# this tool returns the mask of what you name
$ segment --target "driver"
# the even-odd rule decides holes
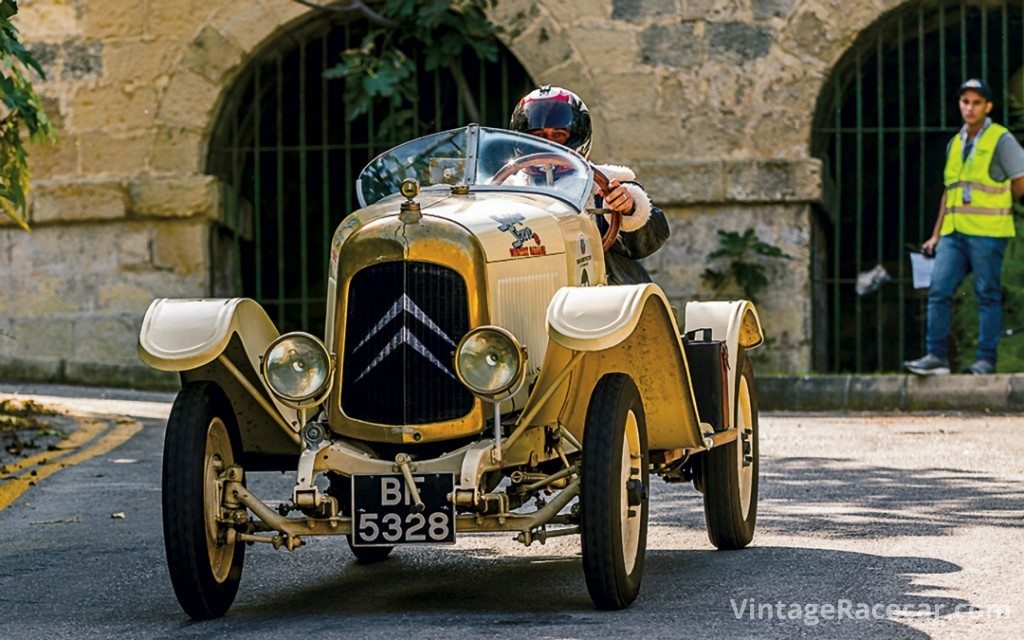
[[[617,239],[605,255],[609,284],[631,284],[651,282],[651,278],[638,260],[651,255],[665,243],[670,233],[664,213],[654,205],[641,185],[635,181],[635,173],[627,167],[612,165],[594,165],[609,178],[609,192],[604,192],[595,185],[595,208],[608,208],[623,215]],[[588,108],[578,95],[563,88],[545,85],[523,97],[516,106],[511,117],[510,129],[544,138],[571,148],[589,160],[592,140],[592,129]],[[602,234],[608,229],[608,223],[604,215],[595,219]]]

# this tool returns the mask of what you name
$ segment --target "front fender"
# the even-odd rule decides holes
[[[154,299],[143,320],[138,343],[138,355],[144,363],[158,370],[179,372],[199,368],[217,358],[227,347],[234,333],[239,336],[253,368],[258,371],[260,357],[279,332],[260,305],[253,300],[244,298],[222,299]]]
[[[523,413],[533,425],[561,424],[581,438],[592,393],[600,378],[608,373],[624,373],[632,377],[641,393],[646,417],[650,450],[703,449],[704,444],[700,420],[694,400],[687,362],[673,313],[664,292],[655,284],[621,286],[561,288],[554,296],[548,310],[549,342],[540,374]],[[573,372],[567,376],[560,376],[570,365]]]
[[[661,292],[655,284],[596,287],[563,287],[556,292],[549,305],[547,317],[550,339],[568,349],[580,351],[594,351],[615,347],[632,334],[640,320],[642,307],[651,296]]]
[[[260,370],[260,359],[272,341],[281,334],[260,305],[251,299],[234,298],[230,299],[156,299],[150,306],[143,321],[137,347],[140,360],[158,370],[179,372],[184,383],[199,380],[210,380],[220,385],[230,400],[237,420],[244,452],[252,455],[255,467],[274,468],[273,456],[293,456],[297,450],[299,424],[296,410],[280,403],[267,387]]]

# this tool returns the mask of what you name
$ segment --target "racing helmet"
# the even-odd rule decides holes
[[[564,144],[585,157],[589,157],[592,140],[592,126],[588,108],[579,96],[573,92],[563,88],[544,85],[523,97],[518,103],[511,116],[510,130],[526,133],[533,130],[549,128],[568,130],[569,137]]]

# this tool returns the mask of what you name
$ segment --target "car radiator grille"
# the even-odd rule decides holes
[[[467,292],[465,282],[457,272],[439,265],[417,262],[393,262],[374,265],[356,273],[349,286],[343,358],[342,407],[348,417],[369,422],[394,425],[422,424],[462,418],[472,410],[474,397],[456,378],[453,361],[456,344],[469,329]]]

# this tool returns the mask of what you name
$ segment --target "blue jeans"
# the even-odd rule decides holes
[[[996,363],[996,350],[1003,328],[1002,292],[1000,282],[1003,260],[1009,239],[967,235],[955,232],[941,238],[936,249],[935,263],[928,295],[927,314],[927,352],[942,358],[947,358],[947,342],[950,330],[952,297],[962,281],[969,273],[974,272],[974,287],[979,313],[979,334],[977,352],[977,359]]]

